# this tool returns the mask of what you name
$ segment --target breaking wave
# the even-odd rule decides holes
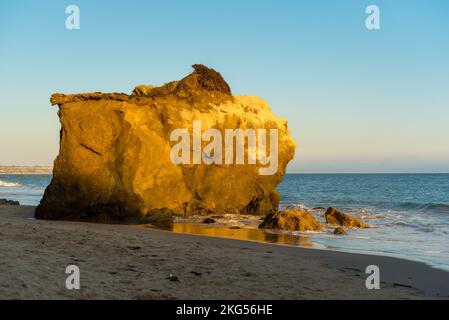
[[[439,213],[449,213],[449,204],[439,203],[429,203],[425,204],[419,203],[414,203],[408,202],[406,203],[402,203],[399,207],[402,209],[407,209],[417,211],[427,211]]]
[[[22,185],[20,183],[8,182],[0,180],[0,186],[5,187],[17,187]]]

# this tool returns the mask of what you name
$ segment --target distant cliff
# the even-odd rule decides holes
[[[52,167],[40,166],[0,166],[0,174],[51,174],[53,169]]]
[[[212,212],[264,214],[278,207],[279,195],[275,189],[285,173],[287,163],[294,157],[295,143],[289,134],[286,120],[275,116],[264,100],[253,96],[232,96],[230,88],[218,72],[201,65],[194,65],[195,71],[181,80],[168,83],[159,87],[142,85],[135,88],[131,95],[118,93],[52,94],[51,103],[59,106],[59,115],[61,124],[60,143],[60,153],[55,161],[53,179],[36,211],[36,218],[128,223],[154,221],[175,215],[207,214]],[[264,164],[191,163],[177,164],[173,162],[173,146],[176,142],[170,139],[174,130],[184,128],[191,132],[193,123],[201,123],[202,132],[213,127],[221,135],[227,129],[277,129],[278,161],[273,175],[261,175],[259,170]],[[205,147],[206,142],[202,141],[200,147]],[[247,159],[249,147],[245,154]]]

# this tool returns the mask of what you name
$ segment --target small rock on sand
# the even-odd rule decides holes
[[[170,281],[175,282],[179,281],[178,277],[171,274],[166,278]]]

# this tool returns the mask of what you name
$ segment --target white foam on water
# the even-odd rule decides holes
[[[8,182],[0,180],[0,186],[5,187],[17,187],[22,185],[19,183]]]

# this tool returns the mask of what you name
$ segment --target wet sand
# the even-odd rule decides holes
[[[449,273],[432,268],[422,263],[384,256],[347,253],[231,239],[175,233],[131,226],[98,224],[76,222],[32,220],[26,218],[32,216],[35,207],[21,206],[0,206],[0,299],[412,299],[449,298]],[[65,288],[65,267],[71,263],[79,266],[81,274],[81,289],[72,291]],[[381,290],[368,290],[365,286],[365,267],[373,264],[380,267]]]

